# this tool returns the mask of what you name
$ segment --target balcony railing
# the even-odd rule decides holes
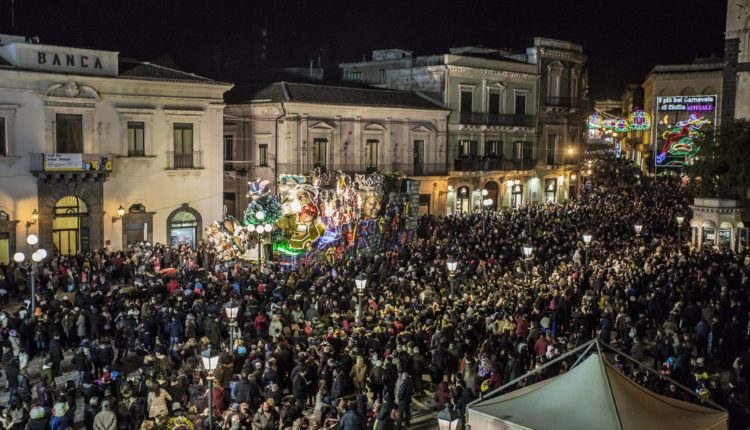
[[[507,114],[480,112],[460,112],[460,116],[459,120],[461,124],[477,125],[498,126],[534,127],[536,122],[536,117],[533,115],[525,115]]]
[[[34,173],[45,172],[64,172],[108,173],[112,171],[112,154],[88,153],[58,153],[54,154],[36,153],[30,154],[30,171]]]
[[[278,168],[279,174],[300,175],[309,173],[317,168],[324,172],[330,172],[341,171],[348,174],[368,174],[380,171],[400,172],[408,176],[443,176],[448,174],[448,165],[440,163],[395,163],[372,166],[365,164],[351,163],[347,164],[312,165],[302,164],[279,164]]]
[[[546,102],[546,106],[551,107],[563,108],[567,108],[586,109],[588,106],[588,102],[586,99],[567,97],[547,97]]]
[[[176,153],[173,151],[168,151],[167,156],[167,169],[171,170],[176,169],[199,169],[203,168],[202,161],[202,151],[196,151],[185,153]]]
[[[532,170],[536,164],[536,160],[530,159],[474,159],[468,158],[466,159],[458,159],[454,160],[454,171],[463,172],[486,171],[499,171],[522,170]]]

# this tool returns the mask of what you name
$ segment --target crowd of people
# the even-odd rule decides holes
[[[593,180],[576,201],[439,217],[421,217],[414,241],[399,248],[358,253],[355,257],[321,261],[289,270],[276,265],[225,266],[208,246],[136,246],[120,252],[99,251],[70,257],[54,256],[36,270],[36,309],[29,307],[28,268],[14,263],[1,267],[0,287],[15,304],[0,313],[1,358],[8,402],[0,402],[0,428],[7,430],[63,430],[73,425],[79,407],[87,430],[302,429],[337,427],[346,430],[407,428],[411,423],[413,398],[433,396],[437,412],[449,406],[465,417],[467,404],[595,337],[636,359],[611,358],[631,379],[657,392],[691,402],[712,401],[730,410],[731,428],[745,428],[750,373],[749,312],[750,261],[745,254],[677,242],[676,214],[689,215],[690,191],[679,181],[641,177],[623,162],[597,161]],[[562,361],[518,382],[523,386],[565,372],[571,363]],[[213,372],[204,367],[202,356],[220,356]],[[362,293],[356,289],[354,279],[363,273],[368,282]],[[237,319],[229,320],[226,307],[239,307]],[[521,245],[532,246],[532,256],[525,258]],[[692,389],[695,396],[680,389],[672,380]],[[448,272],[448,260],[457,261],[457,270]],[[584,233],[592,235],[590,245],[581,240]],[[32,371],[32,362],[41,361],[41,369]],[[634,232],[635,223],[644,226],[639,235]],[[74,370],[73,377],[63,377],[66,369]]]

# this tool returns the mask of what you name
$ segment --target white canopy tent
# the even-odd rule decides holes
[[[636,384],[603,359],[600,353],[594,353],[566,373],[511,392],[471,403],[467,411],[467,419],[471,430],[514,430],[528,429],[583,430],[587,429],[658,430],[671,429],[712,430],[727,429],[728,412],[673,399],[656,394]]]

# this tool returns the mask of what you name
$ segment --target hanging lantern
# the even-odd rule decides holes
[[[628,130],[628,123],[626,119],[624,118],[618,118],[616,121],[614,130],[617,132],[627,132]]]
[[[601,127],[604,119],[603,118],[599,113],[592,113],[588,118],[588,127],[591,129],[596,129]]]

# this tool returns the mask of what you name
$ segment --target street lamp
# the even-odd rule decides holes
[[[589,246],[592,240],[592,235],[589,233],[584,233],[582,236],[585,246],[585,263],[586,267],[588,266],[589,258],[588,254],[589,250]]]
[[[362,301],[362,295],[366,287],[367,283],[367,276],[363,273],[359,273],[355,279],[355,285],[357,290],[357,294],[358,300],[357,299],[356,321],[357,325],[361,325],[362,313],[361,305]]]
[[[230,348],[230,352],[233,352],[234,348],[234,333],[237,326],[236,320],[238,313],[239,307],[234,303],[235,302],[231,300],[225,304],[225,311],[229,321]]]
[[[124,215],[125,214],[125,210],[122,205],[120,205],[116,212],[117,214],[117,216],[112,217],[112,223],[114,223],[121,219]]]
[[[43,261],[47,256],[47,252],[44,248],[34,251],[31,255],[32,263],[30,267],[31,291],[31,312],[33,316],[36,309],[35,288],[36,263]],[[37,245],[39,241],[38,235],[33,234],[29,234],[26,239],[27,244],[33,247]],[[16,252],[13,257],[13,259],[16,263],[21,264],[26,259],[26,255],[22,252]]]
[[[213,430],[212,393],[214,376],[213,374],[218,365],[219,359],[219,355],[213,356],[211,354],[211,349],[209,348],[205,351],[204,351],[201,357],[204,369],[207,371],[208,389],[209,390],[208,395],[208,429]]]
[[[458,412],[453,408],[451,408],[450,404],[446,404],[445,408],[437,414],[438,424],[440,430],[455,430],[458,428],[459,418]]]
[[[531,245],[527,243],[522,245],[522,251],[525,258],[527,276],[529,275],[530,269],[529,271],[529,266],[533,249],[532,245]]]
[[[257,234],[258,244],[258,268],[260,271],[262,256],[262,249],[261,247],[263,239],[263,234],[270,233],[273,229],[273,225],[268,223],[262,224],[257,224],[254,229],[255,233]],[[265,218],[265,214],[260,211],[256,212],[256,218],[261,219]],[[251,231],[253,231],[252,226],[251,227]]]
[[[482,203],[484,207],[484,212],[488,211],[490,206],[493,204],[493,200],[490,198],[485,198]],[[484,232],[486,229],[486,219],[487,215],[483,214],[482,218],[483,222],[482,231]],[[483,190],[483,195],[486,191],[488,190]]]
[[[450,289],[450,293],[452,297],[454,294],[454,280],[455,272],[457,268],[457,262],[454,258],[450,258],[446,263],[449,275]]]
[[[486,189],[482,189],[481,191],[481,195],[484,197],[486,197],[488,194],[488,190]]]
[[[678,215],[676,216],[676,220],[678,227],[677,231],[678,233],[678,244],[682,243],[681,242],[681,227],[685,219],[686,218],[682,215]]]

